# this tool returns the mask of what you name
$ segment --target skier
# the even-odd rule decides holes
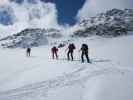
[[[87,44],[82,44],[80,51],[82,51],[81,58],[81,59],[84,64],[84,55],[86,58],[88,63],[90,63],[90,60],[88,54],[89,49]]]
[[[27,56],[30,56],[31,54],[31,48],[28,47],[26,51]]]
[[[75,46],[72,42],[71,45],[70,43],[67,49],[68,49],[67,55],[67,59],[70,60],[70,56],[72,61],[73,61],[73,51],[74,53]]]
[[[55,59],[55,56],[57,60],[58,58],[58,48],[55,46],[51,48],[52,56],[53,59]]]

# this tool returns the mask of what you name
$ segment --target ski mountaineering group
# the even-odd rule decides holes
[[[82,52],[81,56],[81,60],[83,64],[84,62],[84,57],[86,57],[88,63],[90,63],[89,54],[88,56],[89,49],[87,44],[82,44],[81,49],[80,47],[79,53],[81,51]],[[66,50],[67,52],[67,60],[70,61],[70,60],[73,61],[74,59],[74,55],[73,57],[74,51],[76,48],[74,44],[75,43],[70,43],[67,48]],[[53,59],[57,59],[57,61],[59,57],[58,54],[59,48],[58,50],[59,47],[53,46],[51,49],[52,57]],[[26,51],[26,55],[29,56],[31,55],[31,48],[28,47]]]

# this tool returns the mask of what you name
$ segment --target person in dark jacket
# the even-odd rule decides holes
[[[31,48],[28,47],[26,51],[27,56],[31,56]]]
[[[84,62],[84,55],[86,58],[88,63],[90,63],[90,60],[88,54],[89,49],[87,44],[82,44],[80,51],[82,52],[81,57],[82,62]]]
[[[70,43],[67,49],[68,49],[67,55],[67,59],[70,60],[71,57],[72,62],[74,58],[73,55],[74,49],[76,48],[74,44],[72,43],[71,45]]]
[[[52,56],[53,59],[56,59],[54,58],[58,59],[58,48],[55,46],[51,48]]]

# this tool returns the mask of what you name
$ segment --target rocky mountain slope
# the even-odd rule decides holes
[[[105,36],[110,37],[114,37],[123,35],[127,35],[129,33],[133,33],[128,31],[133,31],[133,10],[131,9],[120,10],[118,9],[113,9],[111,10],[110,10],[105,13],[101,13],[94,17],[91,17],[87,19],[85,19],[81,21],[75,25],[76,27],[70,35],[70,36],[87,37],[92,35]],[[48,44],[48,40],[50,41],[52,37],[52,41],[54,37],[55,38],[59,38],[63,36],[64,33],[65,35],[66,30],[61,31],[63,30],[49,28],[51,29],[32,28],[34,29],[26,29],[16,34],[0,39],[0,45],[1,43],[3,47],[13,48],[20,47],[24,47],[24,48],[29,46],[32,47]]]
[[[1,45],[4,47],[10,48],[23,47],[21,48],[30,47],[44,45],[48,44],[48,39],[46,38],[50,37],[54,38],[59,37],[61,36],[59,32],[61,31],[54,29],[49,29],[45,30],[47,29],[33,28],[35,29],[26,29],[16,34],[9,36],[8,36],[4,38],[0,39]]]
[[[124,35],[128,33],[128,31],[133,31],[133,10],[131,9],[120,10],[118,9],[113,9],[111,10],[110,10],[104,13],[98,14],[97,16],[86,19],[79,22],[78,25],[79,28],[75,31],[73,35],[76,36],[80,36],[85,37],[91,35],[108,36],[115,36]]]

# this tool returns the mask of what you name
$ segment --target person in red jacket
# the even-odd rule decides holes
[[[53,46],[51,50],[52,54],[52,58],[55,59],[55,58],[58,59],[58,49],[55,45],[54,48]]]

